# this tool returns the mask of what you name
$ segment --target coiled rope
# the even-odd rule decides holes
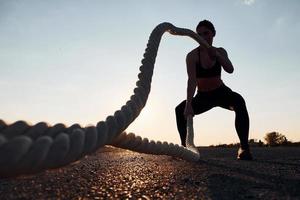
[[[94,152],[105,145],[111,145],[143,153],[175,156],[190,161],[197,161],[199,158],[199,151],[194,147],[193,140],[193,132],[192,117],[188,117],[188,125],[187,148],[171,143],[157,141],[157,142],[136,136],[132,133],[127,134],[123,132],[137,117],[145,105],[150,91],[153,72],[156,56],[162,35],[166,32],[177,35],[189,36],[205,47],[210,47],[199,35],[188,29],[178,28],[169,23],[162,23],[154,28],[149,38],[138,76],[134,93],[124,105],[112,115],[107,117],[105,121],[98,122],[96,126],[81,127],[78,123],[68,127],[60,123],[50,126],[44,122],[40,122],[34,125],[31,125],[24,121],[17,121],[9,125],[0,119],[0,177],[9,177],[24,174],[30,174],[39,172],[48,169],[64,166]]]

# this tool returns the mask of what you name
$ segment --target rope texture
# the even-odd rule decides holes
[[[200,155],[193,143],[193,129],[192,118],[188,118],[188,126],[187,149],[176,144],[150,140],[136,136],[132,133],[123,132],[138,116],[145,105],[150,91],[153,72],[156,56],[162,35],[166,32],[177,35],[189,36],[205,47],[210,47],[199,35],[188,29],[178,28],[169,23],[165,22],[160,24],[154,28],[149,38],[138,76],[138,80],[134,89],[134,93],[126,103],[118,110],[113,115],[109,116],[103,121],[98,122],[96,126],[81,127],[78,123],[68,127],[60,123],[50,126],[44,122],[40,122],[34,125],[31,125],[24,121],[19,121],[9,124],[0,119],[0,177],[10,177],[25,174],[30,174],[40,172],[47,169],[62,167],[94,152],[105,145],[111,145],[143,153],[175,156],[190,161],[197,161]]]

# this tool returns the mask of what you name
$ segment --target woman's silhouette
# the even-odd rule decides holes
[[[182,145],[186,146],[186,137],[187,133],[186,128],[186,120],[187,116],[200,114],[209,110],[212,108],[217,106],[235,111],[235,127],[241,144],[238,152],[237,159],[244,160],[251,160],[252,156],[250,152],[248,143],[249,127],[249,119],[245,101],[241,95],[233,91],[222,82],[221,75],[221,67],[227,72],[231,74],[234,70],[233,66],[227,55],[226,50],[220,47],[218,48],[212,46],[213,40],[216,33],[214,26],[209,20],[202,20],[198,25],[196,29],[197,33],[208,42],[211,46],[210,48],[205,48],[201,46],[192,50],[192,51],[187,54],[186,61],[188,77],[187,88],[187,98],[176,107],[176,117],[178,132],[179,130]],[[194,98],[194,94],[197,86],[197,93]]]

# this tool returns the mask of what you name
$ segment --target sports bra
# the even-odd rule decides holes
[[[216,60],[215,64],[210,68],[208,69],[203,68],[201,64],[200,53],[200,48],[198,48],[198,52],[199,58],[197,63],[196,64],[196,77],[198,78],[202,78],[213,77],[221,75],[221,67],[220,63]]]

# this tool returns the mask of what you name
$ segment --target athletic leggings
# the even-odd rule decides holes
[[[224,85],[223,85],[218,88],[212,91],[204,92],[197,92],[196,96],[192,100],[192,107],[195,115],[203,113],[211,109],[211,108],[219,106],[220,107],[235,111],[235,126],[238,136],[240,140],[241,148],[244,149],[249,149],[248,143],[249,129],[249,119],[247,110],[245,102],[242,96],[237,93],[232,91],[231,89]],[[187,136],[186,126],[187,122],[184,113],[186,103],[186,99],[177,106],[175,110],[176,114],[177,128],[179,132],[181,140],[182,145],[186,147],[186,134]]]

